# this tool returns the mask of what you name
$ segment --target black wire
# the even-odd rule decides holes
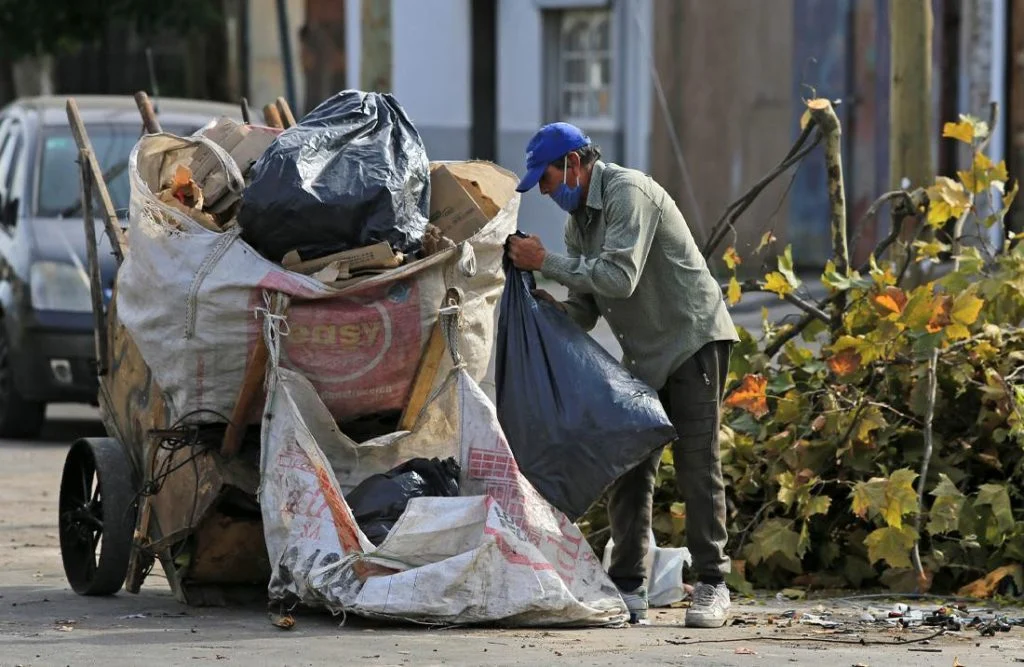
[[[201,430],[200,426],[221,424],[226,426],[230,424],[230,419],[217,411],[206,409],[197,409],[184,414],[168,430],[156,430],[161,436],[156,447],[166,453],[157,469],[149,480],[143,483],[142,488],[136,493],[136,503],[146,496],[153,496],[159,493],[169,476],[189,464],[193,466],[195,485],[188,525],[190,529],[198,509],[199,483],[199,469],[197,461],[199,457],[207,454],[218,445],[223,435],[219,431]],[[214,424],[190,422],[193,418],[201,415],[210,415],[218,418]],[[177,551],[170,556],[172,562],[180,557],[188,543],[187,537],[179,543]],[[176,453],[187,448],[192,450],[189,455],[175,464],[174,461]],[[143,578],[149,575],[155,563],[156,553],[147,553],[153,560],[145,572]]]

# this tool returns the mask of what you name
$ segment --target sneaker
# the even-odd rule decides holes
[[[727,586],[723,583],[716,585],[698,583],[694,589],[691,597],[692,603],[685,616],[685,623],[686,627],[705,628],[719,628],[725,624],[731,604],[730,594]]]
[[[626,592],[619,589],[619,592],[626,606],[629,613],[629,623],[634,624],[640,623],[646,621],[649,607],[647,591],[645,587],[641,586],[630,592]]]

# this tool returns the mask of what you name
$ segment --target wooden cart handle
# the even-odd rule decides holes
[[[248,357],[244,378],[222,442],[221,451],[222,456],[229,458],[234,456],[239,452],[246,427],[247,416],[258,395],[262,390],[264,382],[269,352],[263,337],[259,334],[255,347]]]
[[[146,92],[142,91],[138,91],[134,97],[147,133],[153,134],[162,132],[162,128],[157,118],[151,102]]]

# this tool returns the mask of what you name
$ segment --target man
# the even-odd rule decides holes
[[[731,565],[724,551],[727,543],[725,498],[719,448],[720,403],[727,374],[731,347],[738,338],[718,283],[712,276],[679,210],[664,189],[643,173],[600,161],[600,151],[578,127],[556,122],[540,129],[527,146],[527,172],[516,190],[524,193],[537,185],[570,215],[564,231],[568,256],[548,252],[536,236],[509,238],[509,257],[519,269],[537,271],[569,288],[568,300],[559,304],[584,330],[592,330],[599,316],[605,317],[623,349],[623,365],[658,392],[679,436],[673,449],[677,487],[686,504],[686,537],[698,579],[686,617],[687,627],[721,627],[730,607],[730,594],[723,580]],[[648,550],[653,495],[661,452],[657,451],[646,461],[617,480],[609,490],[609,516],[614,544],[609,574],[618,587],[634,622],[646,618],[648,608],[644,559]],[[537,297],[555,300],[539,289]]]

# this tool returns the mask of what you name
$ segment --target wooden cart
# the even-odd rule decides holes
[[[69,122],[80,150],[83,208],[93,303],[100,412],[108,437],[76,440],[67,454],[60,486],[59,509],[60,543],[65,574],[75,592],[85,595],[112,595],[122,588],[137,593],[157,560],[177,600],[190,605],[233,604],[265,598],[270,571],[257,494],[259,483],[259,426],[244,427],[244,416],[262,390],[267,358],[265,347],[259,343],[250,358],[234,412],[227,424],[169,423],[164,394],[125,327],[118,320],[115,296],[104,310],[99,270],[93,194],[98,194],[102,224],[120,266],[127,244],[73,98],[67,104]],[[445,349],[439,326],[435,326],[421,359],[400,426],[408,427],[425,402]],[[282,99],[263,110],[268,126],[295,121]],[[147,132],[160,132],[160,127],[144,92],[135,95]],[[243,117],[248,119],[248,108],[243,99]]]

